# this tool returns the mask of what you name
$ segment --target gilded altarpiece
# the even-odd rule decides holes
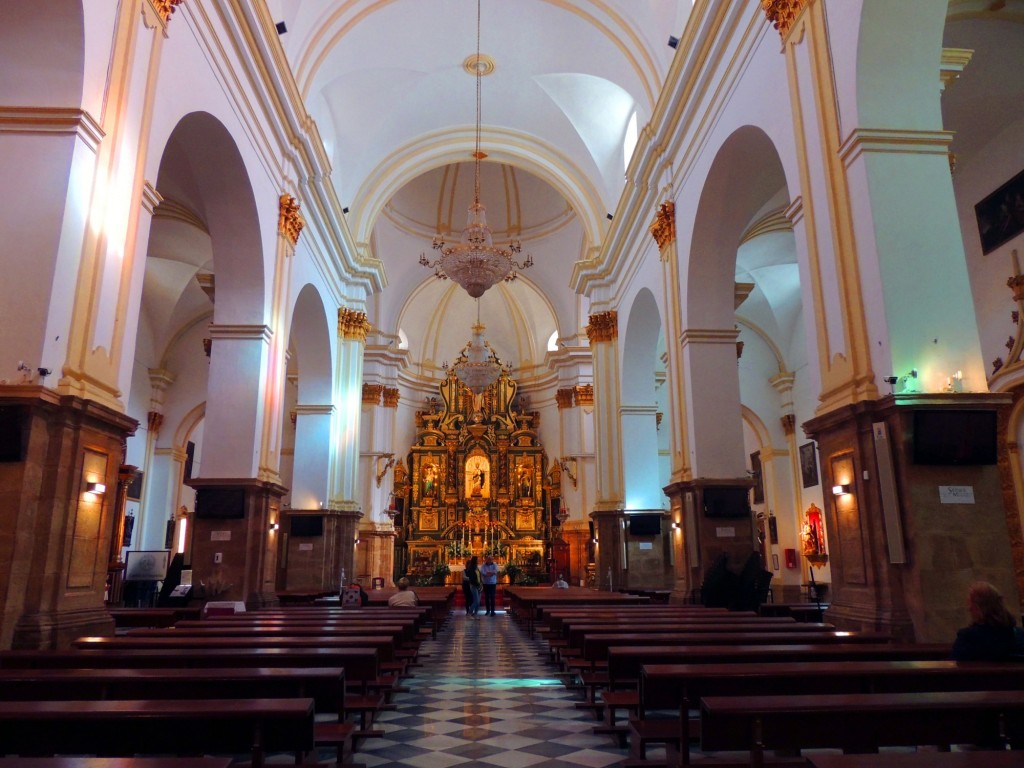
[[[452,373],[439,386],[439,397],[428,398],[427,409],[416,413],[416,436],[408,458],[409,482],[401,487],[409,513],[400,520],[396,553],[396,577],[405,574],[421,579],[432,575],[442,564],[450,567],[449,581],[457,581],[462,566],[470,556],[491,554],[500,566],[515,562],[526,575],[543,576],[550,551],[551,527],[544,484],[546,459],[536,433],[540,414],[526,412],[514,381],[506,372],[480,396],[475,396]]]

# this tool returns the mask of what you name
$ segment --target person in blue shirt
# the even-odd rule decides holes
[[[497,579],[499,570],[491,555],[486,555],[484,563],[480,567],[480,576],[481,576],[485,607],[485,615],[492,616],[496,615],[495,611]]]
[[[1001,593],[990,582],[978,581],[971,585],[968,592],[968,608],[972,623],[958,631],[952,650],[952,657],[958,661],[1004,661],[1018,659],[1024,662],[1024,630],[1017,626],[1014,616],[1007,610]]]

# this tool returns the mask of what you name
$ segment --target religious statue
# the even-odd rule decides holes
[[[430,462],[423,465],[422,471],[423,475],[423,497],[435,497],[437,494],[437,479],[438,469],[435,463]]]

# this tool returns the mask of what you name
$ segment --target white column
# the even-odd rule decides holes
[[[201,474],[203,478],[223,478],[227,479],[254,478],[258,476],[265,395],[264,383],[268,372],[268,362],[272,332],[266,325],[212,325],[209,330],[212,341],[205,426],[203,437]]]
[[[333,404],[315,405],[295,405],[296,422],[295,428],[294,459],[290,495],[291,508],[305,510],[316,509],[328,500],[328,488],[330,473],[330,439],[335,410]]]
[[[335,404],[334,438],[335,456],[331,474],[330,503],[333,508],[349,511],[358,511],[360,503],[357,493],[358,485],[360,422],[361,418],[363,355],[365,340],[369,325],[364,312],[339,307],[338,314],[338,355],[335,365]]]
[[[597,498],[594,507],[595,511],[616,510],[623,509],[625,499],[623,477],[621,436],[617,334],[617,313],[612,311],[591,314],[587,330],[593,356],[595,445],[597,465]]]
[[[690,454],[689,462],[693,477],[725,479],[746,477],[746,473],[736,349],[738,331],[734,329],[716,330],[688,329],[683,333],[682,349],[684,368],[690,375],[686,388]]]

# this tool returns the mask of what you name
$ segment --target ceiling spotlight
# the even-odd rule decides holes
[[[349,212],[349,207],[343,207],[342,212],[347,215]]]
[[[668,46],[671,48],[676,49],[680,41],[677,37],[673,36],[669,36],[668,41]]]
[[[613,214],[611,213],[607,213],[606,216],[607,220],[612,221],[613,219]]]
[[[278,34],[281,35],[285,34],[287,31],[286,23],[283,21],[281,21],[276,23],[275,27]]]

